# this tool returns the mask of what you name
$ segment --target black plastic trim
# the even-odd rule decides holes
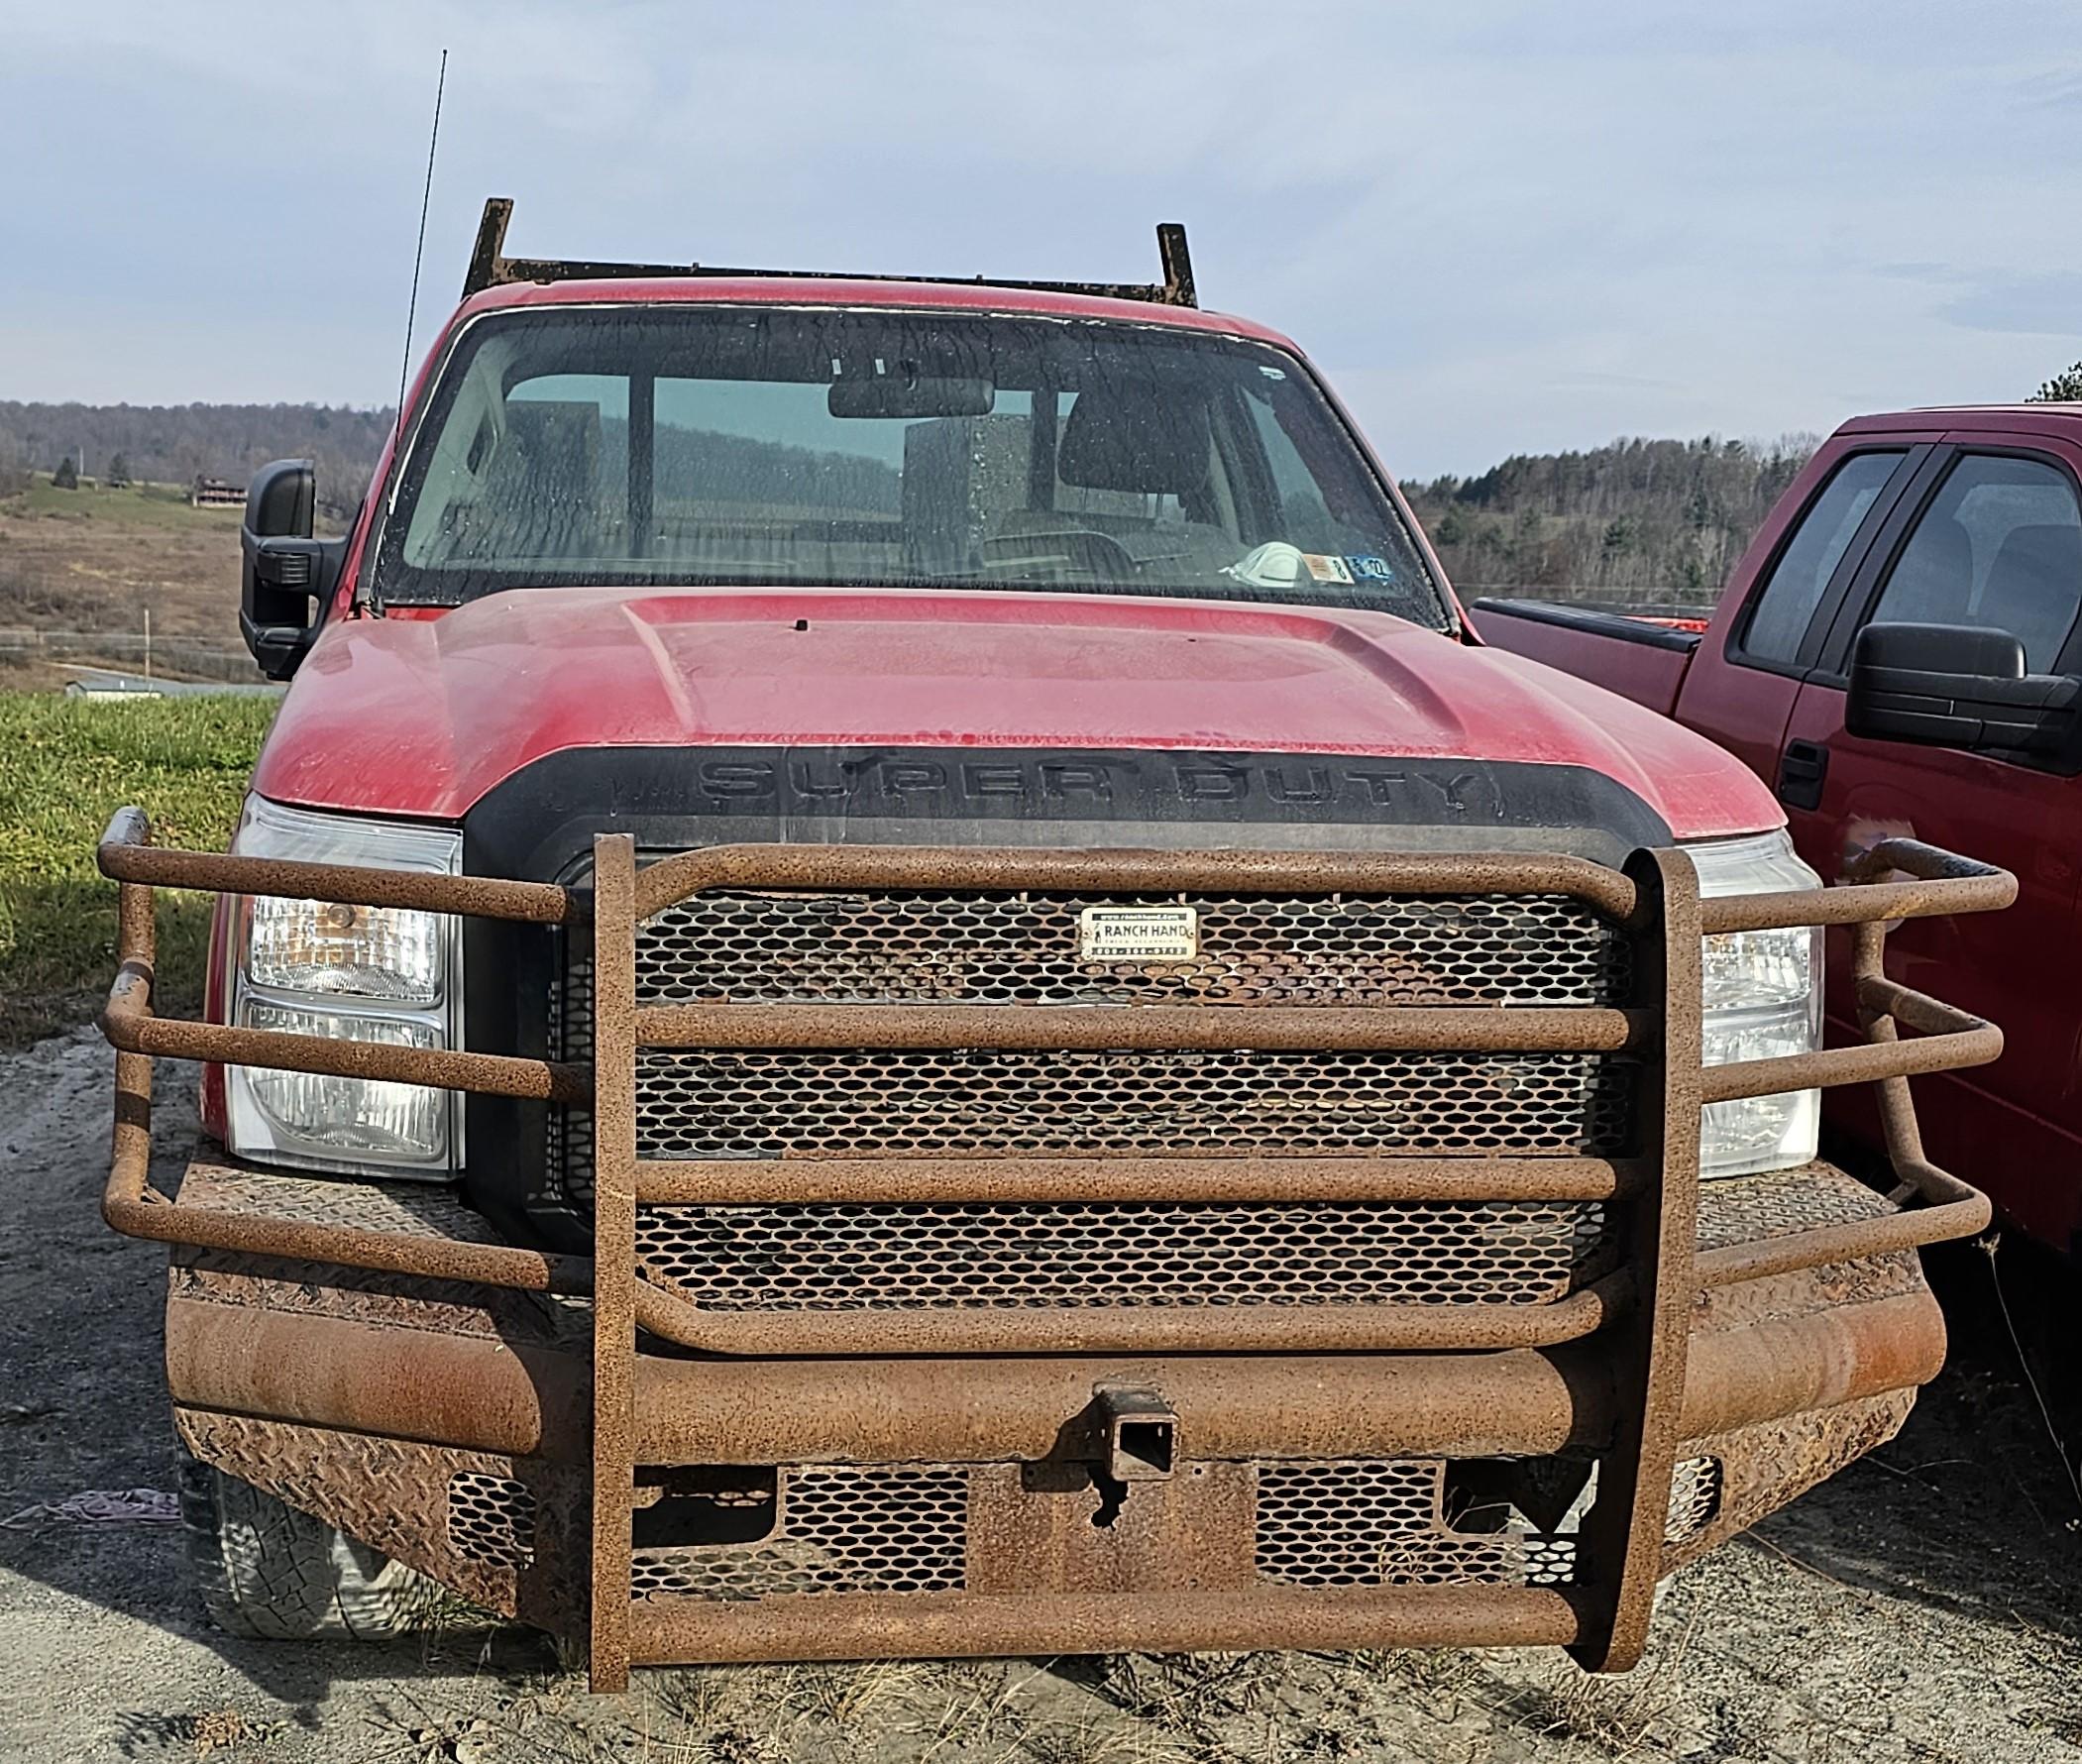
[[[744,839],[798,843],[890,842],[891,833],[871,823],[935,823],[904,837],[930,843],[1195,844],[1268,841],[1223,839],[1218,829],[1313,827],[1398,830],[1398,837],[1365,841],[1413,849],[1569,851],[1616,866],[1633,848],[1670,843],[1669,825],[1641,798],[1601,772],[1571,765],[1456,759],[1164,750],[637,746],[571,748],[545,756],[491,790],[465,817],[465,867],[469,873],[533,878],[549,877],[602,831],[632,831],[643,845],[666,850]],[[1094,836],[1093,823],[1122,831]]]

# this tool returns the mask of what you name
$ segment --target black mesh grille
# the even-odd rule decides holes
[[[638,930],[639,1002],[1077,1004],[1189,1003],[1370,1005],[1589,1005],[1623,993],[1626,942],[1587,908],[1560,896],[1233,898],[1169,895],[1093,897],[1035,894],[807,894],[719,892],[693,897],[652,917]],[[1189,961],[1093,963],[1079,959],[1079,914],[1093,906],[1189,906],[1195,910],[1199,954]]]
[[[637,1147],[643,1158],[774,1158],[807,1155],[1021,1156],[1374,1153],[1611,1154],[1625,1144],[1629,1065],[1581,1054],[1411,1054],[1366,1051],[757,1051],[642,1052],[637,1061]]]
[[[754,1311],[874,1309],[1379,1303],[1538,1304],[1561,1297],[1604,1234],[1603,1208],[1591,1203],[1199,1205],[1091,1203],[1087,1204],[645,1208],[638,1215],[637,1254],[649,1277],[673,1284],[702,1307]]]
[[[1568,1006],[1625,1003],[1627,942],[1594,913],[1561,896],[1313,897],[740,891],[694,896],[638,928],[637,989],[641,1003],[1125,1005]],[[1587,1054],[1236,1050],[1184,1051],[764,1049],[641,1052],[637,1072],[637,1153],[647,1158],[1177,1156],[1622,1155],[1631,1141],[1632,1061]],[[645,1208],[638,1250],[648,1274],[716,1309],[1414,1302],[1542,1303],[1567,1293],[1603,1242],[1604,1210],[1593,1205],[1088,1205],[1068,1206]],[[1199,953],[1187,961],[1084,962],[1079,918],[1090,906],[1192,906]],[[552,1027],[553,1045],[570,1059],[591,1054],[590,961],[569,962]],[[591,1195],[591,1121],[555,1112],[551,1177],[579,1205]]]

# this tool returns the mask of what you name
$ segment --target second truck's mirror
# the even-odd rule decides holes
[[[1910,623],[1874,623],[1861,630],[1853,649],[1844,723],[1851,735],[1960,748],[2046,756],[2067,752],[2073,747],[2082,682],[2070,677],[2027,675],[2023,642],[2010,632],[1978,627]]]

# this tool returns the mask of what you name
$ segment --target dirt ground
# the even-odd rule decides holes
[[[789,1759],[1081,1764],[1290,1758],[1467,1764],[1674,1758],[1842,1764],[2059,1764],[2082,1756],[2082,1510],[1987,1300],[1988,1261],[1966,1248],[1942,1269],[1959,1318],[1952,1366],[1896,1443],[1672,1583],[1661,1604],[1651,1661],[1627,1680],[1588,1680],[1553,1653],[1059,1659],[897,1667],[682,1671],[644,1676],[627,1697],[596,1700],[532,1637],[456,1635],[392,1650],[236,1642],[206,1628],[188,1594],[176,1525],[16,1516],[87,1490],[170,1489],[169,1438],[159,1366],[160,1251],[107,1234],[94,1214],[106,1140],[109,1055],[86,1031],[0,1057],[0,1150],[12,1228],[0,1237],[0,1757],[12,1760],[678,1760],[740,1764]],[[161,1186],[174,1185],[193,1093],[178,1067],[162,1068]]]

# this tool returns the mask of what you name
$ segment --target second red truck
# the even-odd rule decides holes
[[[1999,863],[2020,878],[2017,908],[2000,915],[1905,925],[1888,945],[1892,977],[2005,1024],[2009,1049],[1992,1067],[1925,1078],[1924,1137],[1935,1159],[1968,1172],[2029,1234],[2071,1255],[2082,1238],[2082,1018],[2077,854],[2082,848],[2082,734],[2075,712],[2082,670],[2082,406],[2054,404],[1911,411],[1854,418],[1823,445],[1754,537],[1703,633],[1577,607],[1504,600],[1477,602],[1474,617],[1486,641],[1605,686],[1713,738],[1775,788],[1802,858],[1833,879],[1882,839],[1907,834]],[[1830,1107],[1853,1135],[1876,1137],[1871,1107],[1856,1092],[1835,1091]],[[1830,986],[1831,1036],[1855,1036],[1841,977]],[[1831,958],[1840,975],[1849,944],[1839,937]]]

